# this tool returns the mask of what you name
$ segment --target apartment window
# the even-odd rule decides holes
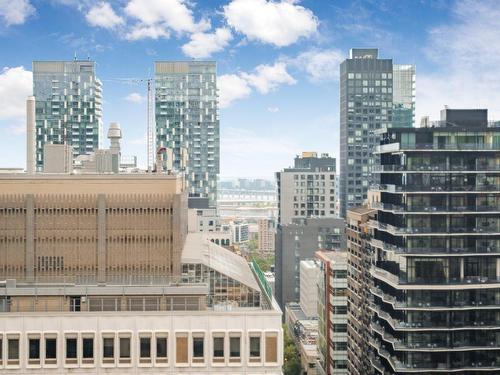
[[[31,365],[40,364],[40,338],[38,337],[29,337],[28,340],[28,364]]]
[[[224,362],[224,348],[225,342],[223,334],[219,334],[213,338],[213,362],[219,363]]]
[[[230,362],[240,362],[241,360],[241,337],[240,335],[232,334],[229,339],[230,348]]]
[[[201,333],[195,333],[197,334],[193,334],[192,343],[193,359],[193,363],[203,363],[204,361],[204,335]]]
[[[15,336],[13,337],[7,337],[7,365],[19,365],[19,336]]]
[[[127,335],[119,337],[119,362],[123,364],[130,364],[131,362],[131,339],[130,335]]]
[[[57,339],[58,338],[49,336],[50,337],[45,337],[45,364],[56,364],[57,362]]]
[[[164,334],[156,334],[156,362],[159,363],[167,363],[168,361],[168,337],[166,333],[162,333]],[[186,344],[186,351],[187,349],[187,342]],[[186,353],[186,357],[187,359],[187,355]]]
[[[66,337],[65,353],[66,363],[67,364],[76,364],[77,362],[77,340],[76,336],[75,336]]]
[[[86,334],[82,339],[82,363],[85,364],[93,364],[94,362],[94,336],[89,334]]]
[[[266,333],[266,344],[265,361],[274,363],[277,362],[277,333]]]
[[[114,363],[114,337],[109,336],[107,337],[103,337],[102,341],[102,345],[103,363],[106,364]]]
[[[140,336],[139,341],[140,363],[147,363],[151,362],[151,338],[148,334],[148,336],[144,335],[145,336]]]
[[[0,335],[0,366],[3,365],[3,337],[4,336]]]
[[[261,358],[261,338],[260,334],[251,334],[251,335],[249,339],[249,358],[250,362],[260,362]]]
[[[188,337],[187,333],[180,333],[176,334],[176,363],[179,364],[187,364],[188,362]]]

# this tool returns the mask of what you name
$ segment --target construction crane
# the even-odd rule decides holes
[[[147,169],[149,173],[153,170],[155,151],[154,153],[155,134],[154,109],[153,82],[154,78],[117,78],[113,79],[105,79],[101,80],[111,82],[127,84],[138,84],[147,83]]]

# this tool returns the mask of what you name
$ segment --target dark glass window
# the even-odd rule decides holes
[[[213,342],[213,356],[216,357],[224,357],[224,337],[214,337]]]
[[[114,358],[114,338],[110,338],[112,337],[108,338],[103,338],[103,357],[106,358]]]
[[[29,359],[40,359],[40,339],[36,338],[30,338],[29,341]]]
[[[167,337],[157,337],[156,340],[156,357],[159,358],[167,358]]]
[[[75,338],[66,338],[66,358],[73,359],[77,358],[77,339]]]
[[[130,337],[122,337],[119,339],[120,349],[120,358],[130,358]]]
[[[151,338],[149,337],[141,337],[140,340],[140,357],[143,358],[151,358]]]
[[[260,357],[261,353],[260,355],[261,348],[260,350],[260,341],[261,341],[259,336],[253,336],[255,337],[250,337],[250,357]]]
[[[196,358],[203,358],[204,354],[204,338],[202,337],[193,337],[193,357]]]
[[[83,350],[83,358],[89,359],[94,357],[94,339],[92,338],[83,338],[82,342]]]
[[[240,357],[240,338],[239,336],[237,337],[230,337],[230,357]]]
[[[45,341],[45,358],[48,359],[56,359],[57,357],[57,339],[55,338],[46,338]]]

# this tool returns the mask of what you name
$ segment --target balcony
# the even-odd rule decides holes
[[[374,184],[370,186],[370,190],[383,192],[394,193],[417,192],[428,193],[465,192],[469,192],[473,193],[478,192],[500,192],[500,186],[495,184],[487,184],[479,183],[474,185],[452,184],[446,184],[437,186],[433,185],[411,184],[405,185],[383,184]]]
[[[394,235],[432,235],[436,234],[441,235],[483,235],[500,234],[500,228],[497,224],[485,225],[476,225],[475,227],[469,226],[455,226],[451,225],[429,226],[417,226],[397,227],[393,225],[379,222],[380,221],[371,220],[367,223],[369,227],[390,233]]]
[[[496,172],[500,171],[500,165],[491,165],[480,163],[475,164],[477,165],[458,165],[438,164],[428,165],[412,166],[388,164],[384,165],[376,165],[372,166],[372,172],[379,173],[430,173],[434,172],[439,173],[447,173],[460,172],[464,173],[471,172]]]
[[[474,213],[474,214],[483,212],[487,213],[494,212],[500,212],[500,208],[497,204],[487,205],[483,204],[477,205],[442,205],[420,204],[402,205],[378,202],[372,202],[371,207],[375,209],[401,214],[412,214],[427,213],[431,214],[458,213]]]
[[[454,143],[450,144],[424,143],[414,143],[410,144],[404,143],[399,143],[395,142],[376,146],[375,151],[376,154],[381,153],[404,151],[418,150],[443,151],[499,151],[500,145],[495,144],[473,143],[462,143],[458,144]]]

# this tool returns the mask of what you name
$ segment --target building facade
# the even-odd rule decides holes
[[[266,256],[273,256],[275,251],[275,241],[276,225],[274,219],[259,219],[258,222],[258,251],[261,255]]]
[[[75,60],[76,61],[33,61],[33,93],[35,97],[36,145],[36,167],[38,171],[42,171],[44,163],[43,154],[45,144],[65,144],[73,147],[73,157],[89,154],[97,149],[101,140],[102,126],[102,84],[96,76],[96,62]]]
[[[318,303],[317,298],[318,296],[317,289],[320,267],[318,262],[313,259],[309,259],[300,261],[300,295],[299,304],[306,317],[311,318],[317,317],[317,305]]]
[[[374,217],[376,210],[366,207],[358,207],[347,210],[346,229],[348,271],[347,278],[348,291],[347,332],[348,339],[347,346],[348,370],[350,375],[360,375],[371,374],[371,365],[368,354],[369,350],[370,327],[372,311],[369,307],[370,301],[370,291],[371,283],[370,268],[372,261],[372,255],[369,243],[370,237],[367,222]]]
[[[320,264],[320,270],[317,287],[318,305],[318,338],[317,342],[318,352],[318,374],[325,375],[347,375],[347,343],[348,339],[347,330],[347,261],[346,252],[317,251],[316,256]]]
[[[219,172],[220,154],[219,123],[216,63],[204,61],[176,62],[159,61],[155,63],[155,99],[156,147],[167,147],[173,151],[173,168],[185,173],[189,196],[210,198],[210,204],[214,205],[217,200],[217,183]]]
[[[280,306],[284,306],[286,303],[299,301],[300,295],[300,261],[313,258],[316,250],[336,250],[345,248],[345,227],[344,220],[339,218],[310,218],[303,219],[301,223],[278,226],[276,237],[275,268],[276,286],[275,296]]]
[[[295,157],[294,168],[287,168],[280,172],[276,173],[278,193],[278,204],[279,214],[278,221],[280,225],[285,225],[293,222],[297,222],[301,219],[312,217],[338,217],[335,207],[335,172],[336,168],[335,159],[328,156],[328,154],[322,154],[319,158],[315,152],[305,152],[300,156]]]
[[[383,132],[381,144],[377,149],[381,163],[377,168],[381,183],[372,188],[380,194],[380,202],[371,203],[377,210],[377,219],[367,222],[373,231],[371,245],[375,251],[371,274],[373,280],[371,308],[373,312],[371,345],[374,352],[371,362],[377,374],[445,373],[476,374],[482,373],[495,374],[500,373],[500,343],[498,311],[500,291],[500,220],[499,216],[500,182],[500,128],[487,122],[487,110],[455,110],[447,109],[442,112],[441,120],[426,128],[392,128]]]
[[[340,65],[340,177],[341,187],[340,202],[341,216],[345,217],[347,208],[361,206],[366,199],[368,187],[373,182],[372,167],[378,162],[372,153],[380,138],[374,133],[376,129],[398,126],[412,127],[414,120],[415,98],[415,67],[411,65],[394,65],[392,59],[382,59],[378,57],[378,49],[351,49],[349,58]]]

